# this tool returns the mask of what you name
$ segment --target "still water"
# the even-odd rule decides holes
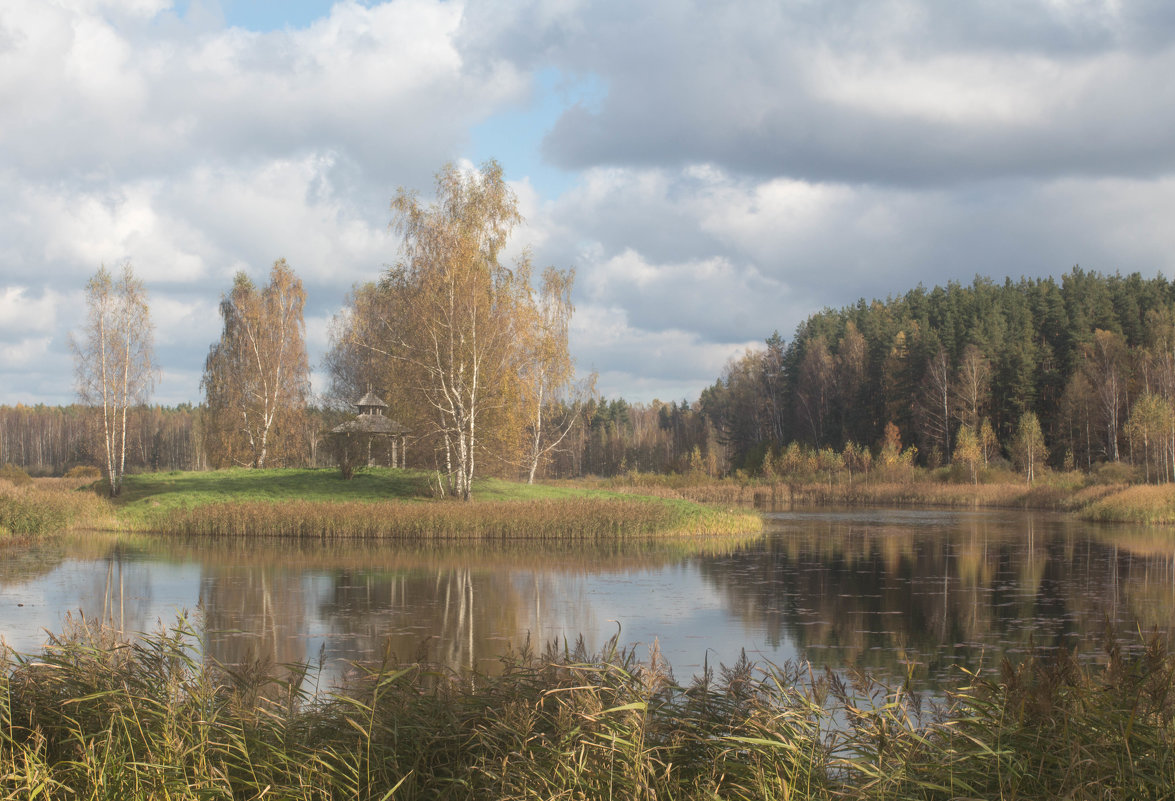
[[[19,652],[36,651],[70,614],[107,621],[129,632],[152,630],[186,612],[203,632],[206,654],[229,665],[260,656],[277,664],[321,660],[329,683],[356,662],[376,658],[387,649],[401,659],[424,659],[493,672],[501,654],[524,643],[574,642],[580,635],[593,650],[615,635],[644,659],[655,641],[682,681],[710,664],[733,662],[744,649],[752,659],[810,661],[815,668],[857,666],[885,679],[912,676],[919,685],[934,687],[958,681],[960,668],[994,667],[1003,654],[1062,647],[1096,660],[1109,623],[1122,645],[1137,648],[1144,634],[1170,637],[1175,627],[1175,532],[1091,525],[1039,513],[857,510],[769,513],[766,535],[750,540],[572,546],[323,546],[299,542],[192,542],[168,537],[60,542],[0,550],[0,637]]]

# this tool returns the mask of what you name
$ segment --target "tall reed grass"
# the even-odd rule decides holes
[[[141,525],[148,529],[193,536],[300,537],[326,540],[390,537],[407,540],[452,539],[602,540],[629,537],[685,536],[699,534],[738,534],[761,531],[762,523],[758,515],[714,509],[687,502],[632,498],[604,498],[586,497],[527,501],[445,502],[410,503],[396,502],[344,502],[293,500],[279,503],[248,501],[206,504],[186,509],[174,508],[144,513]]]
[[[435,799],[862,799],[1154,799],[1175,797],[1172,688],[1175,660],[1159,642],[1130,658],[1111,648],[1102,667],[1083,666],[1064,651],[1004,666],[994,678],[963,674],[964,685],[936,708],[902,688],[888,688],[860,676],[814,675],[800,667],[754,666],[744,659],[680,685],[655,650],[645,663],[611,643],[596,655],[564,645],[509,655],[499,676],[456,674],[429,664],[384,662],[364,669],[348,688],[321,693],[307,688],[314,666],[224,668],[201,660],[196,634],[183,619],[170,629],[133,641],[80,621],[35,656],[0,654],[0,798]]]
[[[1083,515],[1086,519],[1103,522],[1122,522],[1152,524],[1168,524],[1175,523],[1175,485],[1138,485],[1127,487],[1115,487],[1104,496],[1089,504],[1083,511]]]
[[[18,535],[41,535],[64,530],[77,526],[91,525],[111,519],[112,509],[108,503],[91,492],[77,491],[77,482],[60,479],[36,479],[30,484],[19,486],[0,481],[0,532]]]

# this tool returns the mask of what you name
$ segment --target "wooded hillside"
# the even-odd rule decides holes
[[[976,429],[986,419],[1005,448],[1024,412],[1034,412],[1041,422],[1052,463],[1088,467],[1102,460],[1140,459],[1143,440],[1153,447],[1156,431],[1172,437],[1171,405],[1175,397],[1175,287],[1163,277],[1101,275],[1076,268],[1061,278],[1006,280],[1002,285],[981,277],[966,286],[954,283],[928,290],[920,286],[902,296],[820,311],[804,322],[787,345],[778,335],[731,364],[722,378],[701,394],[700,409],[720,430],[733,466],[755,468],[768,446],[794,441],[814,447],[841,449],[849,442],[876,448],[890,422],[898,427],[903,443],[917,445],[919,462],[933,466],[949,460],[959,426],[965,423]],[[1164,418],[1149,423],[1142,412]]]

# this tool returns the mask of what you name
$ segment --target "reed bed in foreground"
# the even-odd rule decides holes
[[[280,502],[246,501],[206,504],[186,509],[174,508],[144,515],[142,525],[149,529],[192,536],[296,537],[326,540],[392,538],[407,540],[453,539],[601,540],[622,537],[688,536],[706,534],[741,534],[760,531],[763,523],[756,514],[723,511],[688,502],[633,498],[584,497],[525,501],[493,501],[409,503],[397,502],[342,502],[293,500]]]
[[[964,674],[964,685],[937,710],[900,688],[888,688],[861,677],[815,676],[800,667],[753,666],[744,660],[679,685],[655,651],[646,663],[610,643],[597,655],[565,646],[507,656],[500,676],[458,675],[432,665],[384,663],[367,669],[346,689],[318,694],[306,689],[312,666],[227,668],[201,661],[195,633],[183,622],[133,642],[81,623],[34,656],[0,655],[0,798],[185,799],[583,799],[979,799],[1175,798],[1172,678],[1175,660],[1158,642],[1132,658],[1111,649],[1102,668],[1079,665],[1066,652],[1005,665],[992,680]]]

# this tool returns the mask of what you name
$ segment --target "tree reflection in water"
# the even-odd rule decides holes
[[[304,541],[187,541],[172,537],[96,542],[46,551],[10,549],[0,577],[0,636],[23,651],[37,649],[70,611],[111,622],[126,631],[149,631],[199,603],[207,655],[225,664],[326,662],[325,686],[353,662],[421,660],[459,670],[497,671],[499,656],[526,640],[585,635],[594,649],[621,624],[621,643],[658,641],[684,681],[701,661],[732,661],[744,647],[753,658],[811,660],[816,667],[856,665],[886,680],[909,675],[928,686],[960,678],[955,666],[993,666],[1004,653],[1063,647],[1096,659],[1108,622],[1129,647],[1153,629],[1169,639],[1175,624],[1175,544],[1168,532],[1082,524],[1051,515],[1005,512],[855,510],[776,514],[766,536],[750,540],[593,544],[324,544]]]
[[[200,595],[207,656],[230,666],[259,660],[272,665],[324,660],[331,681],[346,664],[387,657],[399,661],[424,661],[455,669],[497,673],[501,656],[534,633],[550,629],[548,610],[568,608],[567,592],[581,593],[572,603],[572,625],[582,632],[599,626],[591,606],[582,597],[582,584],[566,579],[608,570],[659,569],[682,560],[687,554],[711,551],[718,543],[650,543],[623,547],[592,545],[554,547],[550,545],[394,547],[389,545],[323,549],[312,544],[286,542],[247,547],[232,543],[214,545],[189,543],[189,556],[202,564]],[[718,548],[728,552],[736,543],[729,543]]]
[[[1175,543],[1143,555],[1131,548],[1129,535],[1120,529],[1112,542],[1097,539],[1091,526],[1053,516],[1016,513],[897,513],[869,510],[843,514],[809,513],[777,515],[762,545],[725,558],[702,560],[702,573],[726,596],[728,607],[748,625],[763,628],[769,641],[794,640],[801,653],[817,665],[855,665],[883,675],[946,679],[959,666],[991,665],[1001,654],[1062,647],[1093,656],[1100,652],[1107,622],[1126,646],[1140,647],[1139,630],[1170,637],[1175,627]]]

